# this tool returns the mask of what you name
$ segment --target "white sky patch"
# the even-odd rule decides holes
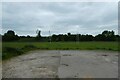
[[[1,0],[1,2],[118,2],[120,0]]]
[[[2,3],[0,3],[0,34],[2,34]]]
[[[36,34],[36,30],[39,29],[42,31],[42,35],[49,35],[49,29],[51,32],[51,34],[63,34],[68,32],[75,33],[86,34],[90,34],[94,35],[98,34],[102,31],[106,30],[114,30],[117,34],[118,27],[117,23],[118,17],[118,3],[114,2],[76,2],[72,3],[68,2],[55,2],[57,3],[51,2],[28,2],[18,2],[20,3],[15,2],[11,3],[12,2],[4,2],[2,6],[2,14],[3,12],[2,19],[3,23],[2,21],[3,35],[8,29],[13,30],[19,35],[28,35],[35,36]]]

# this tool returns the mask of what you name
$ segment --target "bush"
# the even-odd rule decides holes
[[[37,47],[33,45],[26,45],[21,49],[26,50],[32,50],[30,49],[34,50],[32,49],[37,49]]]
[[[3,48],[3,52],[8,52],[14,54],[14,53],[18,53],[19,54],[23,52],[21,49],[17,48],[5,47]]]
[[[14,57],[22,54],[26,52],[27,51],[34,50],[38,48],[33,45],[25,45],[24,47],[20,49],[21,48],[17,48],[7,47],[3,47],[2,50],[2,58],[3,60],[8,59],[12,57]]]
[[[23,51],[21,49],[8,47],[3,47],[2,50],[3,48],[2,53],[2,58],[3,60],[6,59],[19,55],[23,54]]]

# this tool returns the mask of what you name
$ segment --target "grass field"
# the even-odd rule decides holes
[[[96,49],[109,50],[118,50],[118,42],[78,42],[80,43],[76,42],[78,43],[74,42],[50,42],[52,43],[46,42],[41,42],[43,43],[39,42],[3,42],[2,45],[3,48],[6,47],[18,48],[22,48],[27,45],[32,45],[40,49],[45,49],[52,50],[56,49],[54,50],[59,49],[65,50],[70,49],[75,50],[73,49],[77,50],[75,49],[82,50],[92,50]]]
[[[50,42],[52,43],[46,42],[3,42],[2,45],[2,51],[3,49],[2,54],[2,58],[5,59],[15,56],[20,55],[27,52],[27,51],[39,49],[40,50],[109,50],[116,51],[120,50],[118,48],[118,42]]]

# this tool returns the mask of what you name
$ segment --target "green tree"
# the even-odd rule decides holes
[[[40,30],[38,31],[37,32],[36,40],[39,40],[40,42],[41,38],[41,31]]]
[[[2,41],[12,41],[19,40],[19,36],[14,34],[16,33],[15,32],[11,30],[8,30],[7,33],[5,33],[2,39],[4,40]]]

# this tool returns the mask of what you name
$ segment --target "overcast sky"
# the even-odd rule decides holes
[[[2,34],[3,34],[8,30],[13,30],[19,35],[29,35],[34,36],[36,35],[36,31],[37,29],[41,30],[41,34],[44,36],[50,35],[49,34],[49,29],[51,32],[51,34],[64,34],[70,32],[72,33],[89,34],[95,35],[100,33],[105,30],[114,30],[117,35],[118,27],[118,3],[108,2],[74,2],[76,3],[70,2],[61,2],[63,3],[57,2],[22,2],[6,2],[2,4]]]

